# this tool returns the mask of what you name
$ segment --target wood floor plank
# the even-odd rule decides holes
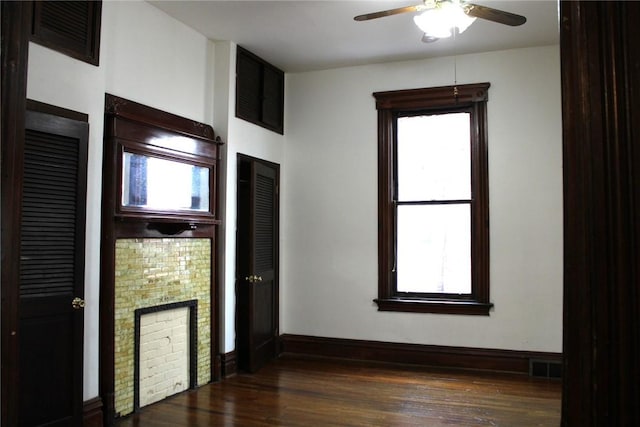
[[[137,414],[118,420],[117,427],[214,426],[476,426],[556,426],[560,425],[561,382],[557,380],[534,379],[518,375],[459,371],[446,371],[434,369],[286,356],[271,363],[254,375],[242,374],[177,395],[143,409]]]

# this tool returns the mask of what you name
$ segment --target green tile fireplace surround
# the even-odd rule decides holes
[[[197,299],[197,385],[209,383],[211,376],[211,339],[210,332],[211,310],[211,239],[175,238],[137,238],[116,240],[115,263],[115,333],[114,339],[115,377],[115,413],[121,416],[131,413],[134,409],[134,311],[138,309]]]

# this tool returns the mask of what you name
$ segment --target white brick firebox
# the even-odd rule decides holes
[[[179,392],[195,387],[196,367],[194,354],[197,347],[196,338],[196,312],[197,302],[194,300],[151,307],[135,310],[135,335],[136,339],[135,353],[134,410],[156,402]]]

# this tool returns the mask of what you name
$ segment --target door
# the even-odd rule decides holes
[[[23,186],[21,204],[19,282],[19,394],[19,425],[24,426],[80,426],[82,422],[83,317],[86,172],[88,123],[34,111],[26,111]]]
[[[238,205],[236,293],[237,297],[236,311],[237,339],[236,343],[238,366],[240,370],[254,372],[277,355],[278,321],[278,233],[279,226],[278,203],[279,168],[277,165],[242,156],[240,156],[238,166]]]

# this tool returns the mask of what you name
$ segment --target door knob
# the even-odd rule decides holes
[[[85,302],[82,298],[76,297],[72,300],[72,307],[77,310],[82,309],[85,307]]]
[[[263,280],[261,276],[254,275],[250,275],[250,276],[245,277],[245,281],[246,279],[249,283],[253,283],[260,282]]]

